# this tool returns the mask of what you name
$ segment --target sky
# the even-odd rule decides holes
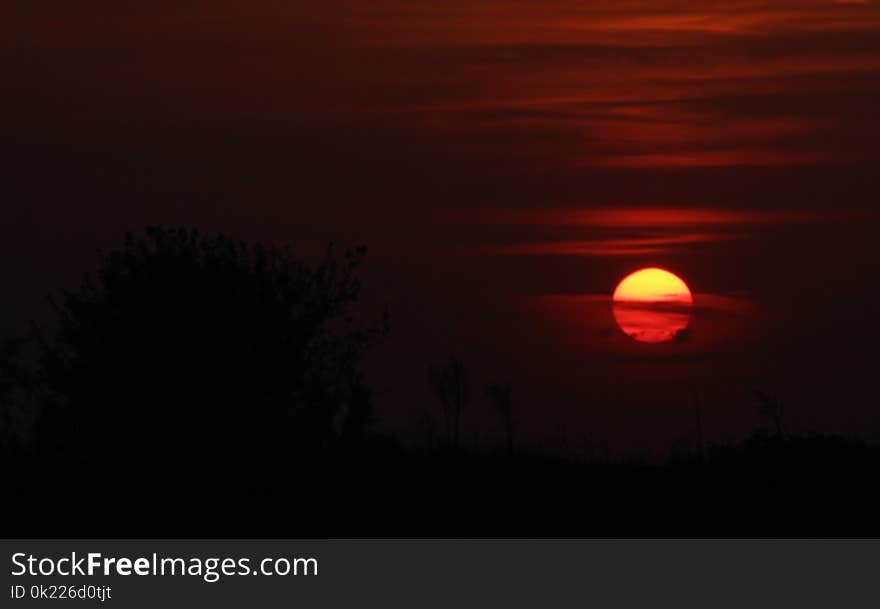
[[[45,313],[44,295],[94,265],[94,249],[119,244],[122,232],[153,223],[194,225],[251,239],[293,243],[308,255],[328,243],[369,246],[367,304],[389,303],[393,333],[370,363],[384,426],[412,436],[425,409],[439,415],[426,386],[426,366],[456,352],[469,364],[477,387],[494,380],[512,380],[521,437],[531,442],[574,449],[659,453],[694,440],[693,405],[699,399],[709,440],[740,438],[761,422],[749,393],[758,388],[781,397],[789,427],[880,436],[880,416],[873,405],[878,343],[877,140],[880,135],[880,5],[856,1],[701,2],[665,0],[566,1],[284,0],[82,0],[9,0],[0,11],[0,118],[2,326],[8,332]],[[641,346],[616,330],[609,299],[619,279],[645,265],[668,268],[686,280],[695,296],[687,339],[671,344]],[[477,390],[469,412],[470,433],[492,439],[498,426]]]

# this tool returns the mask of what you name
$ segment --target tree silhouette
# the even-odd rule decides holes
[[[431,389],[440,402],[443,410],[444,421],[448,444],[457,449],[459,445],[461,412],[470,398],[470,385],[468,375],[463,363],[457,358],[453,356],[444,364],[430,368],[428,374]]]
[[[15,379],[13,371],[14,361],[14,354],[8,352],[8,347],[4,343],[0,358],[0,452],[0,456],[6,457],[11,451],[15,435],[14,431],[16,402],[14,397],[15,385]]]
[[[129,233],[122,249],[101,255],[98,273],[85,276],[78,290],[50,299],[55,318],[51,331],[37,330],[39,355],[35,377],[40,381],[41,409],[35,425],[39,452],[95,463],[107,463],[107,456],[125,461],[127,467],[153,469],[182,458],[227,460],[230,469],[246,470],[273,463],[280,467],[293,451],[315,451],[360,437],[371,418],[372,401],[359,367],[363,353],[385,332],[385,323],[359,324],[350,312],[361,288],[355,273],[364,256],[364,248],[348,251],[338,260],[331,247],[317,266],[295,261],[288,249],[236,242],[224,236],[206,237],[194,230],[151,227],[141,239]]]
[[[513,440],[512,398],[512,386],[508,383],[495,383],[488,386],[486,390],[487,397],[495,409],[501,416],[504,424],[508,454],[512,454],[514,445]]]
[[[35,380],[32,372],[25,363],[24,354],[28,341],[15,338],[7,338],[0,343],[0,448],[6,456],[22,448],[25,442],[23,429],[29,406],[33,404],[33,393],[35,389]]]

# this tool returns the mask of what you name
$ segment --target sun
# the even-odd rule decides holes
[[[639,270],[628,275],[618,284],[613,296],[614,302],[678,302],[692,304],[693,300],[690,290],[684,281],[676,275],[666,270],[654,267]]]
[[[656,343],[684,339],[689,322],[693,297],[687,285],[680,277],[664,269],[651,267],[638,270],[626,276],[617,286],[613,294],[613,314],[618,325],[624,333],[639,342]]]

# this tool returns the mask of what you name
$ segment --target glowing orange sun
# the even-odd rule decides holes
[[[617,323],[625,334],[640,342],[655,343],[683,338],[689,321],[693,297],[686,283],[678,276],[666,270],[652,267],[639,270],[625,277],[617,286],[613,295],[613,313]]]

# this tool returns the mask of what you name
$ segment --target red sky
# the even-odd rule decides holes
[[[370,245],[375,299],[389,299],[396,330],[379,375],[393,424],[410,428],[428,399],[423,368],[453,349],[470,359],[482,382],[493,376],[513,377],[537,438],[552,436],[560,426],[607,438],[622,449],[665,448],[677,437],[693,386],[716,397],[715,435],[744,433],[756,421],[746,395],[756,384],[792,403],[793,427],[880,432],[880,417],[864,404],[876,372],[878,259],[876,254],[880,77],[880,5],[870,2],[787,0],[777,2],[609,1],[218,0],[94,1],[10,0],[0,12],[0,157],[4,169],[0,267],[8,295],[0,306],[4,329],[34,315],[43,293],[91,265],[93,248],[115,244],[121,232],[152,222],[188,223],[254,238],[297,242],[307,250],[327,241]],[[640,266],[668,266],[685,278],[707,307],[695,323],[692,341],[669,352],[636,350],[605,330],[610,311],[598,304],[622,276]]]

